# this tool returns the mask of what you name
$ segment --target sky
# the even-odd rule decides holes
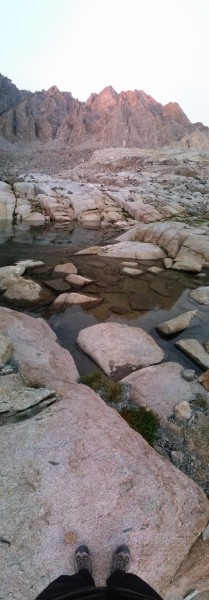
[[[200,121],[209,126],[209,71],[208,67],[209,47],[209,0],[0,0],[0,73],[13,81],[19,89],[27,89],[31,91],[47,89],[55,84],[61,91],[70,91],[75,98],[85,102],[92,92],[99,93],[104,87],[111,85],[117,92],[137,89],[141,90],[163,104],[171,101],[179,104],[192,122]]]

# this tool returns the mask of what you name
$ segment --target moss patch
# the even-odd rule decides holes
[[[151,411],[143,407],[129,407],[123,408],[120,412],[120,414],[133,429],[142,435],[152,447],[157,437],[159,423],[157,415]]]
[[[102,398],[103,399],[108,402],[118,402],[123,399],[124,387],[123,383],[113,381],[98,370],[96,370],[88,374],[81,376],[78,381],[81,383],[86,385],[98,393],[99,393]]]

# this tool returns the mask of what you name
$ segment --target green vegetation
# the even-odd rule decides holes
[[[193,402],[194,402],[195,406],[197,406],[199,408],[206,409],[208,408],[208,404],[206,399],[199,393],[197,393],[195,398]]]
[[[146,409],[145,407],[130,407],[124,408],[120,411],[120,414],[133,429],[142,435],[152,447],[157,437],[158,429],[158,425],[159,423],[157,415],[151,411]]]
[[[124,387],[122,383],[113,381],[108,377],[98,370],[96,370],[84,375],[79,378],[79,382],[86,385],[91,388],[98,393],[99,393],[103,400],[110,402],[118,402],[123,399]]]

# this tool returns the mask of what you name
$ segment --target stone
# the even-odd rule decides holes
[[[203,385],[205,389],[209,391],[209,370],[208,370],[203,373],[202,373],[198,379],[199,382]]]
[[[30,227],[31,226],[43,225],[45,222],[45,216],[41,213],[37,211],[35,211],[29,214],[29,215],[24,217],[24,220],[30,223]]]
[[[187,381],[193,381],[195,378],[195,370],[189,369],[186,369],[182,370],[181,374],[184,380],[185,379]]]
[[[83,307],[84,308],[89,308],[94,307],[100,304],[103,300],[104,299],[98,296],[96,297],[88,296],[81,294],[70,292],[72,293],[64,293],[58,296],[54,301],[51,306],[51,311],[58,310],[65,310],[68,306],[79,305]]]
[[[123,273],[129,275],[133,277],[137,277],[143,273],[143,271],[137,268],[123,267],[121,271]]]
[[[207,353],[209,353],[209,341],[207,341],[209,340],[205,341],[203,345]]]
[[[126,261],[122,262],[122,267],[134,268],[138,268],[138,263],[133,261],[131,262]]]
[[[52,290],[59,292],[69,292],[71,288],[70,284],[68,283],[64,280],[60,278],[58,279],[54,279],[46,280],[44,284]]]
[[[87,278],[80,275],[74,274],[72,273],[65,278],[65,281],[69,283],[72,287],[79,288],[80,288],[90,283],[92,283],[93,280]]]
[[[192,411],[188,401],[185,401],[185,400],[176,405],[174,410],[176,418],[180,421],[186,421],[190,419],[192,414]]]
[[[30,279],[25,279],[22,277],[18,277],[8,282],[8,286],[6,292],[4,292],[3,297],[7,300],[13,303],[17,301],[18,303],[23,305],[38,304],[48,304],[52,301],[53,297],[48,291],[43,289],[38,283]]]
[[[101,247],[98,254],[110,256],[118,258],[131,258],[141,260],[156,260],[165,257],[163,250],[154,244],[128,241],[129,242],[119,242],[114,245],[104,246]]]
[[[137,405],[144,406],[154,411],[161,419],[170,417],[173,413],[176,405],[180,399],[190,402],[195,400],[197,393],[202,394],[202,389],[198,382],[190,382],[183,380],[181,374],[183,366],[176,362],[168,362],[157,365],[146,367],[127,376],[122,381],[130,386],[129,398]]]
[[[165,335],[170,335],[176,333],[185,329],[189,326],[192,319],[192,318],[196,316],[198,312],[199,311],[196,310],[192,311],[188,311],[177,316],[172,319],[163,322],[157,325],[156,328],[159,332]]]
[[[173,262],[172,258],[169,258],[167,257],[163,259],[163,262],[166,269],[171,269],[172,267]]]
[[[9,599],[11,594],[21,600],[33,600],[49,582],[62,573],[69,572],[76,546],[86,538],[98,559],[95,565],[95,576],[97,585],[104,584],[109,564],[109,558],[116,546],[125,542],[130,546],[133,572],[139,575],[164,596],[164,591],[173,587],[174,576],[187,563],[190,551],[206,526],[209,518],[209,503],[203,492],[195,483],[156,453],[137,432],[133,431],[117,412],[105,404],[98,395],[88,388],[74,381],[70,354],[56,342],[56,337],[44,320],[31,317],[0,307],[0,329],[13,345],[16,365],[27,386],[29,377],[38,375],[49,390],[53,381],[59,401],[27,421],[0,428],[1,442],[1,508],[4,515],[4,529],[0,534],[12,545],[2,547],[0,565],[4,597]],[[76,535],[75,543],[70,545],[66,554],[65,535]],[[207,554],[202,546],[195,562],[196,567]],[[100,561],[101,539],[103,543],[102,555]]]
[[[59,273],[60,276],[65,276],[65,277],[69,274],[77,274],[77,269],[73,263],[66,263],[64,264],[60,264],[55,266],[54,271],[55,274]]]
[[[6,415],[16,413],[27,409],[37,405],[47,400],[51,403],[52,401],[52,396],[54,396],[54,392],[46,388],[41,388],[37,389],[32,387],[26,387],[21,377],[17,374],[13,374],[9,375],[4,375],[1,379],[0,414],[8,413]]]
[[[161,362],[164,356],[163,352],[150,335],[140,328],[130,327],[126,325],[115,323],[101,323],[87,328],[80,331],[77,340],[78,345],[100,366],[107,375],[111,375],[115,372],[120,371],[126,372],[131,370],[134,365],[137,368],[156,363]]]
[[[163,269],[162,268],[155,266],[150,267],[148,268],[148,272],[151,272],[153,274],[157,274],[155,275],[162,273],[163,271]]]
[[[63,386],[63,380],[69,385],[70,382],[77,382],[78,374],[74,361],[69,352],[59,345],[55,334],[44,320],[40,318],[33,319],[32,317],[4,307],[0,307],[0,331],[4,331],[4,335],[13,348],[13,355],[14,361],[18,368],[20,375],[27,386],[44,387],[55,389],[55,383],[57,391],[59,385]]]
[[[202,536],[203,540],[209,539],[209,522],[208,524],[202,533]]]
[[[209,303],[209,286],[203,286],[201,287],[196,289],[190,292],[189,296],[198,303],[204,305],[208,305]]]
[[[73,545],[75,542],[77,538],[77,535],[74,533],[70,531],[65,534],[64,539],[65,544],[68,544]]]
[[[196,273],[200,273],[200,272],[202,268],[202,262],[198,260],[188,256],[183,259],[174,261],[171,269],[181,271],[186,271]]]
[[[91,247],[85,248],[75,253],[75,255],[96,255],[100,254],[100,246],[93,246]]]
[[[0,334],[0,367],[1,369],[10,358],[12,353],[12,346],[11,344],[6,337],[2,334]]]
[[[204,350],[203,346],[195,339],[183,339],[176,342],[175,345],[190,358],[204,369],[209,369],[209,357],[208,353]]]
[[[190,600],[192,600],[191,596],[195,598],[195,600],[208,600],[209,580],[208,570],[209,554],[209,540],[203,540],[201,535],[196,541],[188,554],[187,558],[175,575],[172,581],[167,587],[164,594],[166,600],[180,599],[190,596]]]

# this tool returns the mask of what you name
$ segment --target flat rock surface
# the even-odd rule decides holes
[[[205,350],[198,340],[194,339],[183,339],[176,342],[176,346],[181,350],[188,356],[204,369],[209,369],[209,355]]]
[[[61,573],[73,573],[72,558],[76,546],[84,541],[92,548],[96,583],[103,583],[110,564],[110,557],[116,545],[124,542],[130,545],[132,559],[131,570],[139,574],[161,593],[186,557],[189,549],[207,523],[209,512],[209,504],[203,492],[190,480],[156,454],[154,450],[90,389],[74,384],[64,395],[63,400],[26,422],[1,428],[1,467],[3,475],[1,493],[2,497],[1,508],[4,518],[3,536],[10,542],[10,546],[2,543],[0,564],[3,577],[2,593],[4,598],[15,597],[18,592],[20,600],[32,600],[50,581]],[[66,546],[70,534],[75,543]]]
[[[87,296],[83,294],[81,294],[74,292],[70,292],[72,293],[64,293],[58,296],[55,300],[51,306],[51,310],[64,310],[69,306],[76,305],[80,305],[84,307],[84,308],[88,308],[93,307],[98,305],[104,300],[100,297]]]
[[[92,280],[87,278],[80,275],[74,274],[72,273],[66,277],[65,281],[72,285],[72,287],[79,288],[80,288],[92,282]]]
[[[4,366],[4,365],[9,359],[12,353],[12,346],[11,344],[3,334],[0,334],[0,368]]]
[[[162,361],[163,357],[163,352],[150,335],[140,328],[130,327],[126,325],[114,323],[102,323],[87,328],[80,331],[77,340],[78,345],[102,368],[108,376],[119,370],[129,371],[133,367],[139,368],[146,365],[155,364]]]
[[[136,371],[123,379],[122,381],[130,385],[130,399],[136,404],[142,406],[146,406],[157,414],[160,418],[165,417],[169,417],[173,412],[176,405],[181,400],[190,401],[195,399],[197,393],[204,395],[204,391],[201,385],[195,381],[189,382],[182,378],[181,374],[182,370],[182,365],[174,362],[169,362],[152,366]]]
[[[166,257],[165,256],[164,252],[157,246],[151,243],[147,243],[137,242],[127,241],[129,242],[119,242],[114,245],[110,246],[104,246],[100,248],[99,254],[103,255],[104,254],[108,256],[125,258],[129,259],[130,258],[141,260],[149,260],[151,259],[155,260]]]
[[[77,270],[74,264],[72,263],[67,263],[63,264],[60,264],[55,266],[54,271],[55,273],[60,275],[61,277],[62,275],[66,277],[68,274],[72,273],[77,274]]]

